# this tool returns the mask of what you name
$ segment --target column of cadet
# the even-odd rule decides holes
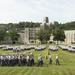
[[[1,54],[0,57],[0,65],[3,66],[16,66],[14,65],[20,66],[24,66],[25,65],[30,66],[34,65],[34,55],[33,54],[29,52],[29,53],[26,54],[28,55],[24,54]]]
[[[19,66],[24,66],[24,65],[28,66],[32,66],[36,63],[34,61],[34,57],[33,53],[29,52],[26,54],[1,54],[0,57],[0,66],[16,66],[14,65]],[[37,66],[41,66],[42,68],[43,62],[43,58],[42,54],[39,54],[37,64]],[[48,57],[49,61],[49,64],[52,64],[52,58],[51,54],[47,54],[49,55],[45,58],[47,59]],[[58,58],[58,55],[56,55],[56,66],[57,64],[60,65]]]

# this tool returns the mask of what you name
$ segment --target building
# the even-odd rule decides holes
[[[48,17],[44,17],[43,20],[44,21],[40,24],[40,28],[43,28],[44,30],[45,26],[46,25],[50,27],[51,26],[58,27],[59,23],[57,21],[51,22],[49,22],[49,18]]]
[[[65,44],[74,44],[75,42],[75,30],[65,30],[64,33],[65,31],[65,36],[66,36],[65,40]]]
[[[43,19],[43,23],[49,23],[49,18],[48,17],[44,17]]]
[[[66,37],[64,41],[58,41],[58,44],[75,44],[75,30],[65,30],[64,33],[65,33],[65,37]],[[53,41],[53,37],[52,34],[49,41],[55,42],[57,45],[57,41]]]
[[[22,30],[20,30],[18,34],[20,34],[20,36],[18,40],[18,43],[25,44],[35,43],[39,43],[39,40],[38,42],[35,36],[36,34],[40,29],[41,28],[25,28]]]

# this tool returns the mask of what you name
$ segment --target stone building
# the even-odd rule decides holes
[[[36,34],[40,29],[41,28],[24,28],[24,30],[19,30],[21,31],[17,34],[20,34],[20,36],[18,40],[18,43],[24,44],[37,43],[38,43],[38,42],[35,36]]]
[[[74,44],[75,42],[75,30],[65,30],[64,33],[65,31],[65,36],[66,36],[65,40],[65,44]]]

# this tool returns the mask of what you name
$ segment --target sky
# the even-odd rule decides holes
[[[26,21],[31,22],[31,21],[34,22],[43,22],[43,18],[45,17],[49,17],[49,22],[59,21],[57,22],[61,23],[65,23],[68,22],[75,21],[75,0],[0,0],[0,23],[16,23],[25,21],[26,23]]]

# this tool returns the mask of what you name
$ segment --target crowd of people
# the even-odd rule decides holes
[[[27,65],[28,66],[32,66],[34,63],[34,55],[33,54],[29,52],[30,53],[24,54],[1,54],[0,57],[0,65],[3,66],[16,66],[14,65],[22,66]]]
[[[27,66],[33,66],[35,63],[34,58],[34,54],[30,52],[29,51],[26,55],[26,53],[22,54],[1,54],[0,57],[0,65],[3,66],[16,66],[14,65],[22,66],[26,65]],[[44,62],[43,59],[43,55],[41,54],[39,54],[37,60],[38,60],[37,65],[37,66],[41,66],[42,67]],[[49,52],[48,55],[47,54],[46,59],[50,60],[49,61],[49,64],[52,64],[52,56]],[[59,58],[57,54],[56,56],[56,65],[60,65],[59,60]]]

